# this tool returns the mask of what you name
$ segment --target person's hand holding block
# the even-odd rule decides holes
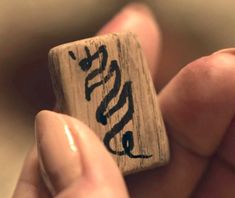
[[[131,33],[115,33],[73,42],[58,46],[52,49],[49,54],[50,70],[57,101],[56,107],[57,111],[68,114],[82,121],[95,131],[102,141],[107,149],[113,156],[122,172],[126,174],[161,165],[167,163],[169,159],[169,147],[164,125],[159,108],[155,91],[151,77],[140,45],[135,35]]]

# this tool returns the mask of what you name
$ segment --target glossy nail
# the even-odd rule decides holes
[[[35,126],[37,145],[40,161],[41,170],[44,177],[49,188],[58,193],[80,177],[82,170],[81,160],[80,157],[79,150],[74,139],[73,133],[71,131],[68,125],[64,119],[62,114],[60,114],[48,111],[41,111],[36,117],[35,122]]]

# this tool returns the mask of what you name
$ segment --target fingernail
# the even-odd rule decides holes
[[[48,111],[42,111],[36,116],[35,123],[36,140],[40,160],[41,170],[47,183],[49,188],[54,188],[54,191],[59,191],[64,188],[80,175],[81,175],[81,162],[78,148],[75,141],[72,133],[68,125],[65,121],[62,114],[60,114]]]
[[[235,48],[226,48],[228,49],[223,49],[218,51],[212,54],[228,53],[234,55],[235,55]]]

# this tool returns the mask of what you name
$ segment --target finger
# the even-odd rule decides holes
[[[23,166],[22,171],[20,176],[14,193],[13,198],[23,198],[21,197],[28,198],[41,198],[39,197],[48,198],[50,197],[50,195],[42,181],[42,180],[39,169],[39,164],[37,159],[37,155],[36,148],[35,145],[26,158]]]
[[[136,196],[144,193],[140,190],[140,186],[145,184],[141,181],[156,181],[154,182],[147,182],[148,186],[147,194],[153,195],[152,193],[158,194],[165,197],[174,197],[175,194],[180,197],[189,197],[202,176],[207,167],[209,158],[214,154],[219,146],[226,131],[232,120],[235,110],[235,94],[234,90],[235,82],[235,59],[234,52],[229,51],[225,51],[202,58],[190,64],[181,71],[166,87],[160,94],[159,100],[161,108],[171,142],[171,160],[168,166],[158,170],[149,171],[145,174],[141,172],[142,180],[138,180],[138,185],[133,185],[133,180],[137,180],[137,176],[130,178],[131,181],[130,186]]]
[[[153,15],[147,6],[143,4],[137,3],[131,3],[122,10],[108,23],[97,33],[100,34],[105,34],[110,32],[131,31],[137,35],[143,49],[143,51],[147,59],[152,77],[155,80],[157,68],[157,63],[159,58],[161,38],[160,30],[155,20]]]
[[[210,167],[207,172],[204,176],[202,180],[202,183],[198,186],[196,190],[195,197],[203,197],[207,198],[212,197],[233,197],[235,194],[235,157],[234,153],[235,147],[234,143],[235,141],[235,122],[233,119],[233,121],[224,137],[223,141],[221,145],[218,150],[218,152],[214,158],[210,165]]]
[[[208,171],[204,176],[202,181],[195,191],[195,193],[193,197],[199,197],[197,198],[204,197],[202,198],[220,197],[233,198],[235,194],[235,187],[234,189],[235,183],[235,172],[234,167],[219,158],[216,157],[211,163],[209,167]]]
[[[41,111],[36,117],[35,124],[37,145],[42,174],[47,177],[46,182],[50,183],[53,187],[53,194],[63,189],[75,180],[80,177],[81,171],[80,155],[74,142],[71,134],[68,127],[62,117],[55,113],[50,113],[46,111]]]
[[[205,157],[210,156],[215,152],[215,148],[219,146],[225,131],[229,126],[233,117],[235,108],[234,103],[235,94],[234,90],[235,80],[234,76],[235,72],[235,55],[229,51],[230,52],[215,53],[210,56],[202,58],[190,64],[178,74],[161,94],[160,104],[169,128],[174,129],[171,133],[175,140],[191,151],[197,154]]]
[[[77,120],[65,115],[55,113],[48,111],[41,111],[36,118],[36,130],[38,146],[41,161],[42,169],[45,173],[50,181],[51,185],[54,187],[55,194],[59,197],[67,197],[71,196],[80,197],[127,197],[126,189],[120,172],[115,163],[95,134],[85,125]]]

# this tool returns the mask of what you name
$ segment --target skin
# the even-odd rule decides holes
[[[14,194],[14,198],[23,197],[56,197],[60,198],[67,197],[139,197],[183,197],[227,197],[234,197],[235,191],[235,143],[235,124],[234,120],[235,104],[235,49],[226,49],[204,57],[200,58],[184,67],[165,87],[159,94],[159,102],[166,126],[170,142],[171,160],[167,166],[131,175],[123,179],[116,165],[102,144],[90,129],[79,121],[67,116],[47,111],[40,112],[36,118],[36,136],[37,148],[32,149],[26,160]],[[131,4],[126,7],[113,19],[100,30],[98,34],[126,30],[131,30],[138,35],[148,62],[154,82],[156,80],[157,68],[161,40],[160,31],[150,12],[145,6],[138,4]],[[49,181],[50,190],[47,189],[40,173],[40,166]],[[64,127],[68,126],[76,152],[74,152]],[[60,143],[62,149],[58,151],[55,139]],[[51,138],[52,131],[55,135]],[[64,169],[63,174],[59,170]]]

